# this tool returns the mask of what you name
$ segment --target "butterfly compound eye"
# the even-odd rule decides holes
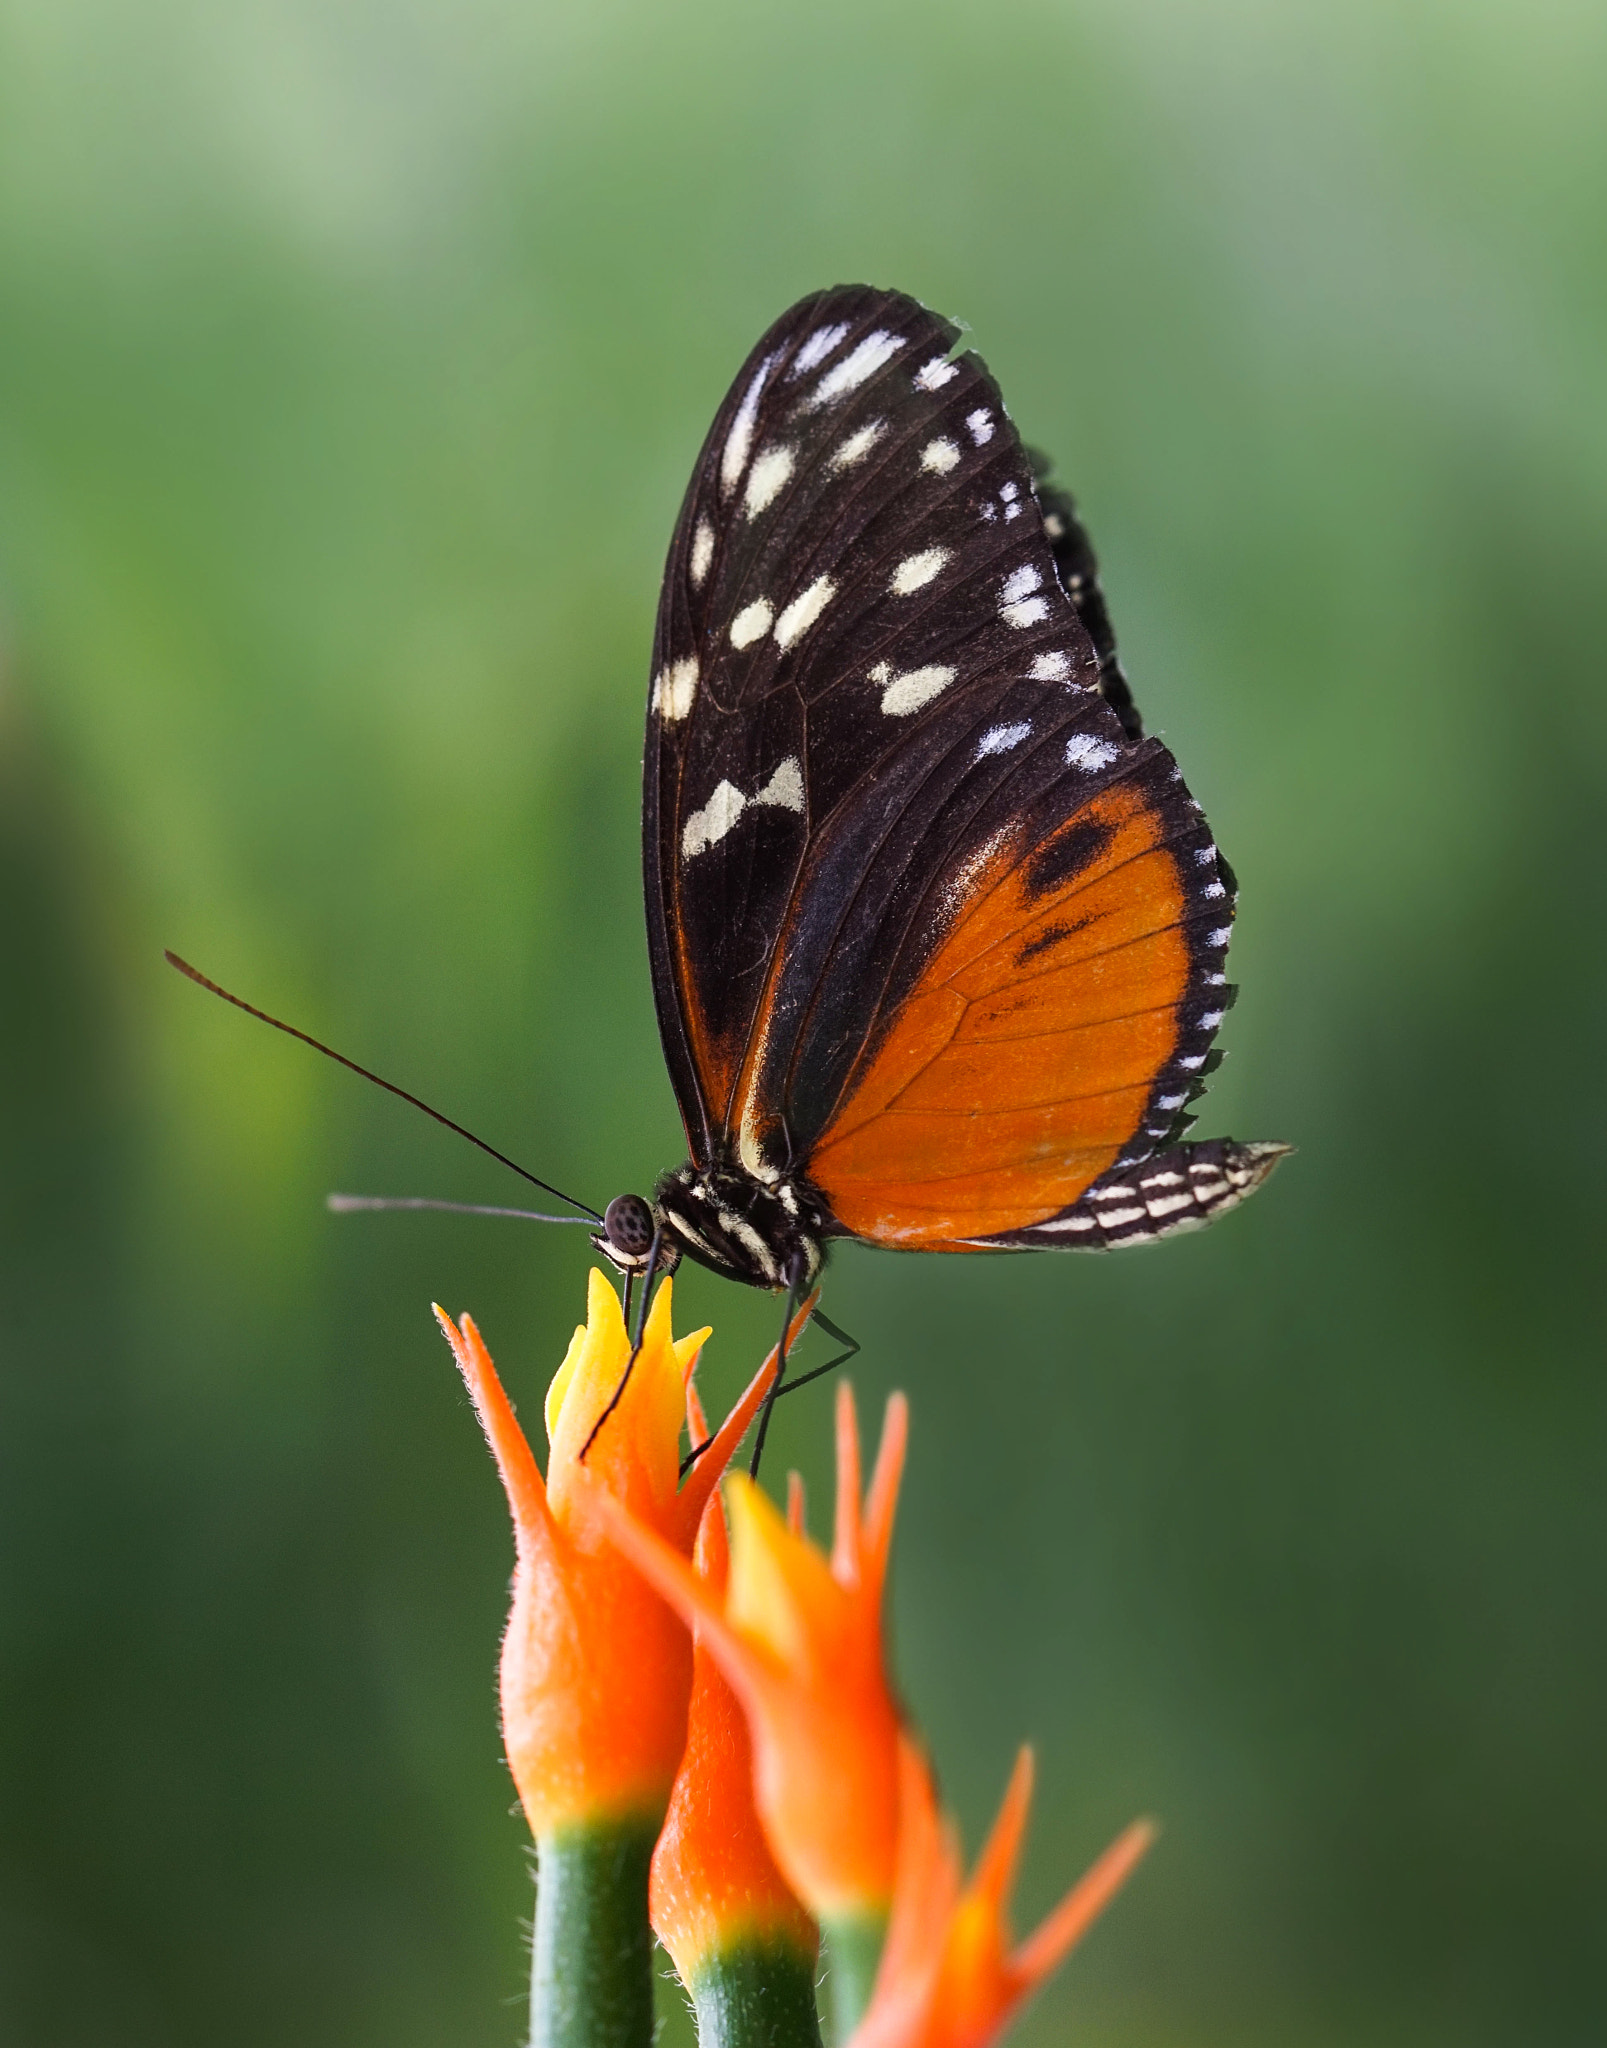
[[[615,1198],[608,1204],[604,1217],[604,1232],[611,1246],[629,1260],[639,1260],[646,1257],[651,1247],[654,1234],[654,1218],[649,1206],[640,1196],[625,1194]]]

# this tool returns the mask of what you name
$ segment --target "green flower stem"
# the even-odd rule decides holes
[[[822,1925],[827,1955],[827,1985],[833,2040],[841,2048],[859,2021],[869,2002],[887,1927],[886,1915],[866,1914],[825,1921]]]
[[[820,2048],[821,2037],[815,1995],[815,1953],[786,1938],[747,1937],[704,1960],[690,1987],[695,2012],[699,2048]]]
[[[537,1840],[538,1865],[530,1998],[530,2048],[652,2048],[654,2028],[653,1945],[647,1910],[649,1866],[658,1831],[657,1820],[634,1817],[546,1835]]]

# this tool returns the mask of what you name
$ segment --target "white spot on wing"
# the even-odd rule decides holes
[[[811,406],[819,407],[832,403],[864,383],[904,345],[900,338],[883,330],[877,330],[863,339],[837,364],[822,377],[810,399]]]
[[[1225,1015],[1224,1011],[1218,1010],[1202,1014],[1197,1021],[1198,1028],[1206,1030],[1215,1030],[1222,1022]]]
[[[957,671],[953,666],[930,665],[893,676],[888,665],[884,663],[871,670],[869,680],[883,687],[880,710],[887,716],[907,716],[924,707],[954,681]]]
[[[1029,563],[1012,572],[1007,579],[1001,591],[1001,601],[1006,604],[1016,603],[1041,587],[1042,579],[1040,572]]]
[[[682,842],[683,858],[690,859],[715,844],[731,830],[746,807],[747,801],[740,790],[727,780],[722,780],[703,807],[689,814],[683,827]]]
[[[1088,772],[1093,772],[1108,765],[1119,757],[1119,747],[1092,734],[1075,734],[1067,743],[1065,759],[1067,765]]]
[[[978,408],[966,417],[965,424],[976,446],[980,447],[984,445],[992,438],[994,427],[991,415],[985,408]]]
[[[1035,656],[1029,672],[1031,679],[1049,681],[1063,681],[1069,678],[1071,671],[1070,656],[1063,652],[1049,652]]]
[[[789,649],[818,618],[835,594],[836,586],[828,576],[818,578],[785,608],[775,622],[774,637],[782,649]]]
[[[1030,722],[1015,722],[995,726],[986,731],[979,739],[974,759],[979,760],[988,755],[1000,754],[1012,750],[1028,737],[1032,730]]]
[[[721,489],[726,495],[732,490],[741,474],[751,450],[756,415],[762,389],[774,358],[770,357],[761,364],[743,397],[727,437],[721,460]]]
[[[742,609],[732,621],[729,634],[732,645],[737,648],[744,648],[759,639],[769,631],[773,620],[773,610],[768,601],[760,597]]]
[[[1013,628],[1022,629],[1042,621],[1048,616],[1048,603],[1043,597],[1035,596],[1018,602],[1003,604],[1000,609],[1000,618]]]
[[[700,519],[695,529],[690,558],[690,578],[694,589],[701,589],[711,563],[714,546],[714,533],[708,519]]]
[[[921,462],[923,469],[939,474],[944,474],[952,470],[960,461],[960,452],[950,439],[940,437],[930,442],[922,451]]]
[[[850,467],[862,459],[882,436],[885,422],[876,419],[859,428],[842,443],[831,456],[829,465],[834,472]]]
[[[753,803],[780,807],[801,813],[804,808],[804,789],[799,758],[789,755],[777,768],[766,785],[752,799]]]
[[[684,823],[681,842],[683,858],[689,860],[716,844],[730,832],[750,805],[775,807],[802,813],[805,797],[799,757],[791,755],[782,761],[765,785],[750,800],[728,780],[722,779],[702,808],[689,814]]]
[[[655,679],[652,695],[652,706],[667,721],[679,721],[687,716],[694,700],[699,676],[699,664],[695,655],[670,664]]]
[[[943,357],[937,357],[925,364],[916,374],[913,381],[918,388],[928,392],[935,392],[958,375],[958,368],[954,363]]]
[[[819,328],[806,338],[795,358],[790,374],[795,377],[819,365],[838,345],[848,330],[847,322]]]
[[[897,565],[890,580],[889,588],[894,595],[909,595],[934,579],[949,559],[949,550],[941,547],[933,547],[906,558]]]
[[[747,517],[751,519],[770,505],[793,473],[795,462],[794,451],[789,445],[769,447],[756,458],[749,473],[744,496],[744,507]]]

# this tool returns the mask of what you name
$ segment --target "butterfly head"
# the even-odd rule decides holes
[[[626,1193],[612,1199],[604,1212],[601,1230],[591,1234],[594,1248],[628,1276],[644,1273],[651,1258],[656,1275],[672,1273],[680,1263],[682,1249],[655,1209],[639,1195]],[[653,1257],[655,1237],[657,1241],[657,1257]]]
[[[689,1163],[664,1177],[657,1188],[653,1214],[660,1227],[664,1250],[670,1246],[729,1278],[766,1289],[812,1285],[824,1265],[827,1218],[817,1198],[800,1184],[784,1179],[768,1182],[735,1165],[701,1169]]]

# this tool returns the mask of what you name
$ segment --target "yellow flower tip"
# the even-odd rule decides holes
[[[843,1596],[819,1551],[784,1518],[766,1494],[745,1474],[728,1478],[725,1490],[731,1521],[731,1565],[726,1607],[728,1621],[751,1642],[762,1645],[779,1664],[802,1674],[812,1665],[812,1636],[841,1631]]]
[[[605,1346],[615,1351],[626,1345],[626,1333],[621,1302],[601,1270],[593,1267],[588,1273],[587,1322],[577,1326],[564,1359],[548,1389],[545,1404],[545,1422],[550,1445],[555,1437],[563,1407],[588,1346]]]
[[[673,1340],[673,1347],[676,1359],[681,1371],[683,1387],[690,1393],[692,1386],[692,1377],[704,1346],[712,1333],[712,1326],[706,1326],[682,1338]]]
[[[562,1521],[581,1511],[576,1482],[582,1471],[662,1528],[676,1500],[687,1357],[694,1359],[704,1337],[676,1346],[671,1333],[672,1282],[663,1281],[644,1329],[640,1354],[633,1358],[619,1298],[603,1273],[594,1267],[588,1278],[588,1322],[577,1330],[565,1358],[547,1393],[546,1412],[550,1447],[548,1485],[555,1515]],[[581,1514],[576,1531],[591,1518]]]

